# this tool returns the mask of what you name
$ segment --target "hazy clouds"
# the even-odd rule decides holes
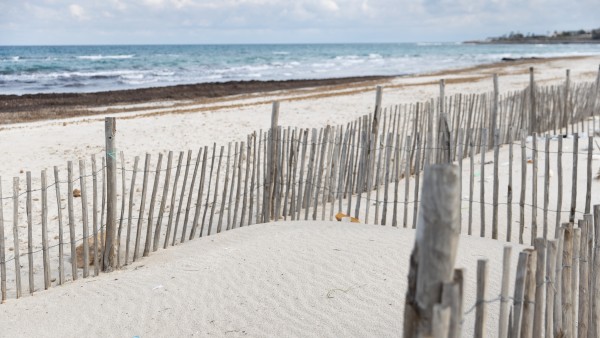
[[[599,0],[562,1],[556,0],[495,0],[491,1],[475,0],[235,0],[88,0],[76,1],[54,0],[0,0],[0,44],[97,44],[120,43],[217,43],[308,42],[379,42],[426,41],[458,41],[503,34],[513,31],[544,33],[549,30],[588,28],[600,25],[596,14]]]

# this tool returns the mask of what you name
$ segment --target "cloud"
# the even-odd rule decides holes
[[[80,21],[84,21],[89,20],[89,18],[86,13],[85,9],[81,6],[77,4],[72,4],[70,5],[69,6],[69,11],[72,17],[73,17]]]
[[[598,25],[596,14],[592,9],[598,0],[575,0],[568,2],[561,0],[291,0],[48,0],[0,1],[0,27],[10,30],[11,34],[0,34],[0,44],[26,44],[49,43],[49,38],[60,43],[77,43],[81,40],[90,43],[203,43],[286,42],[454,41],[458,41],[505,34],[514,31],[543,33],[547,31],[584,28],[588,29]]]

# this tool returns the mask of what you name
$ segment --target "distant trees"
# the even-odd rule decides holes
[[[511,32],[508,37],[508,39],[523,39],[524,37],[524,35],[522,33],[518,32]]]
[[[553,33],[541,34],[530,33],[525,34],[518,32],[512,31],[508,34],[498,37],[488,39],[492,41],[515,41],[519,42],[521,41],[525,42],[530,41],[555,41],[559,42],[564,40],[577,42],[591,39],[596,40],[600,40],[600,28],[585,31],[587,30],[582,29],[570,31],[554,31]]]

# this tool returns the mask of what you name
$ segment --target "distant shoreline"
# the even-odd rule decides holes
[[[543,39],[532,39],[510,40],[480,40],[466,41],[462,43],[467,44],[490,45],[500,45],[505,44],[509,45],[518,44],[546,44],[550,45],[571,44],[600,44],[600,40],[565,40]]]

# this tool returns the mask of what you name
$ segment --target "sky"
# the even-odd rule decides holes
[[[599,0],[345,0],[80,0],[0,0],[0,45],[153,44],[285,43],[316,43],[462,41],[502,35],[512,31],[526,33],[548,33],[553,31],[600,28],[600,17],[597,13]]]

